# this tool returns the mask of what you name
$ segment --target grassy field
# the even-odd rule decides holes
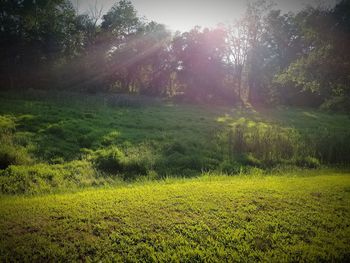
[[[123,180],[160,179],[167,177],[186,177],[195,176],[208,171],[230,174],[249,173],[250,169],[268,171],[294,167],[315,168],[322,166],[348,166],[350,162],[350,118],[345,115],[327,113],[306,109],[292,109],[288,108],[252,110],[226,107],[204,106],[195,106],[158,101],[137,97],[109,97],[63,93],[49,94],[31,93],[21,95],[15,94],[0,94],[0,194],[32,194],[52,192],[82,187],[118,184]]]
[[[258,261],[271,262],[349,262],[350,255],[350,173],[323,171],[304,172],[306,171],[278,176],[220,176],[208,175],[195,179],[170,179],[157,182],[140,183],[121,187],[80,191],[82,192],[32,197],[4,197],[0,199],[0,261],[40,262],[51,261],[90,261],[157,262],[254,262]]]
[[[284,108],[258,109],[178,104],[169,101],[151,100],[143,97],[87,95],[64,93],[30,93],[20,94],[0,93],[0,262],[92,261],[131,262],[233,262],[348,262],[350,258],[350,120],[349,116],[306,109]]]

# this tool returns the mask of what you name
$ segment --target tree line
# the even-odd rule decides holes
[[[123,0],[115,3],[107,13],[102,16],[102,9],[96,8],[88,14],[79,14],[69,0],[2,0],[0,12],[0,81],[2,90],[9,89],[13,90],[33,88],[46,89],[63,89],[87,92],[113,92],[172,97],[182,100],[213,103],[225,103],[276,104],[321,107],[335,110],[350,111],[350,1],[346,0],[339,1],[334,7],[308,7],[297,13],[284,13],[274,8],[263,0],[248,4],[244,15],[233,23],[219,25],[214,28],[204,28],[196,27],[189,31],[172,33],[163,25],[139,16],[131,1]]]

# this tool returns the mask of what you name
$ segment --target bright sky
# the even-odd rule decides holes
[[[224,23],[232,21],[240,17],[244,12],[247,2],[244,0],[131,0],[138,12],[140,16],[144,16],[149,20],[153,20],[159,23],[165,24],[169,29],[174,31],[178,30],[183,31],[187,31],[198,25],[204,27],[213,27],[220,23]],[[280,9],[286,12],[290,11],[294,12],[299,10],[308,5],[313,5],[316,3],[321,1],[319,0],[275,0],[276,8]],[[102,5],[105,13],[117,0],[71,0],[75,5],[77,1],[79,2],[79,12],[82,13],[94,6],[96,1],[99,9]],[[323,2],[330,4],[334,3],[337,0],[324,0]]]

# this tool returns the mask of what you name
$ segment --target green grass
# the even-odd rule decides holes
[[[45,261],[76,261],[153,262],[157,261],[170,262],[349,262],[350,255],[350,173],[320,171],[291,173],[277,176],[268,175],[244,176],[233,177],[208,175],[195,179],[171,179],[155,182],[148,182],[113,188],[104,188],[71,193],[30,197],[0,197],[0,261],[40,262]]]
[[[84,261],[195,262],[346,262],[350,260],[350,174],[348,170],[350,162],[350,118],[345,115],[328,113],[307,109],[284,108],[255,110],[238,108],[175,104],[171,102],[128,96],[113,97],[27,91],[22,94],[0,93],[0,262]]]
[[[247,173],[256,168],[266,171],[288,167],[317,168],[321,166],[335,166],[348,167],[350,163],[350,117],[345,115],[328,113],[307,109],[282,108],[253,110],[228,107],[189,105],[129,96],[112,97],[66,93],[42,93],[27,91],[22,94],[0,93],[0,192],[4,194],[54,192],[58,189],[75,188],[99,185],[109,183],[114,185],[122,179],[128,181],[143,178],[161,179],[167,177],[195,176],[207,171],[223,172],[229,174]],[[69,175],[74,171],[74,163],[84,163],[84,173],[78,172],[79,178],[73,181]],[[44,175],[49,169],[56,171],[49,176]]]

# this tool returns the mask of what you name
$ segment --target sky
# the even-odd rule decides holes
[[[139,15],[145,17],[149,20],[153,20],[159,23],[165,24],[171,31],[187,31],[198,25],[202,27],[214,27],[220,23],[229,23],[243,15],[248,1],[242,0],[131,0],[137,10]],[[284,12],[296,12],[308,5],[314,5],[321,1],[319,0],[275,0],[276,6],[274,7],[280,9]],[[90,8],[95,6],[95,1],[99,10],[102,6],[105,14],[109,9],[118,0],[71,0],[74,4],[79,3],[78,8],[80,13],[88,12]],[[327,4],[332,4],[335,0],[323,0]]]

